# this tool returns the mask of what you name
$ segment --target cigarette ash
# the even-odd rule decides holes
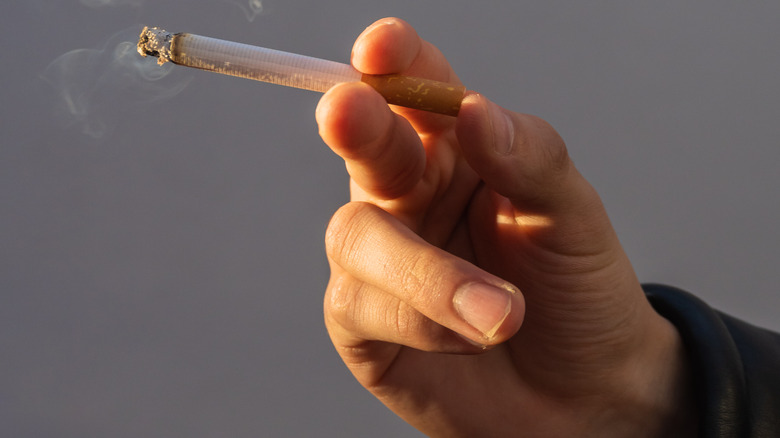
[[[171,60],[171,46],[174,35],[162,29],[155,27],[154,28],[144,27],[139,37],[137,48],[139,53],[144,57],[149,56],[158,57],[158,65],[162,65]]]

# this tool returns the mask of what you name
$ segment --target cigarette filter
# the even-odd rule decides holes
[[[426,79],[399,75],[369,75],[360,73],[350,65],[301,55],[186,33],[173,34],[159,28],[145,27],[140,36],[138,50],[141,55],[157,57],[160,65],[168,61],[181,65],[249,79],[320,92],[324,92],[339,83],[363,81],[373,87],[391,104],[453,116],[457,116],[466,87]]]

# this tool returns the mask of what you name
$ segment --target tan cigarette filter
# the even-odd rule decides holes
[[[466,91],[466,87],[421,78],[398,75],[372,75],[364,74],[361,80],[374,88],[391,104],[453,116],[457,116]]]

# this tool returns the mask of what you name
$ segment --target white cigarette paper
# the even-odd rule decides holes
[[[160,64],[170,61],[176,64],[259,81],[320,92],[325,92],[338,83],[362,81],[372,86],[392,104],[454,116],[458,113],[465,90],[463,86],[400,75],[365,75],[347,64],[260,47],[186,33],[173,34],[161,29],[146,27],[139,37],[138,50],[142,56],[156,56]]]

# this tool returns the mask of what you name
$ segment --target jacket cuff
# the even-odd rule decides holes
[[[678,330],[688,353],[696,398],[699,418],[699,437],[750,437],[748,430],[748,406],[745,373],[739,349],[721,315],[695,296],[681,290],[667,286],[652,284],[642,285],[647,298],[656,311],[671,322]]]

